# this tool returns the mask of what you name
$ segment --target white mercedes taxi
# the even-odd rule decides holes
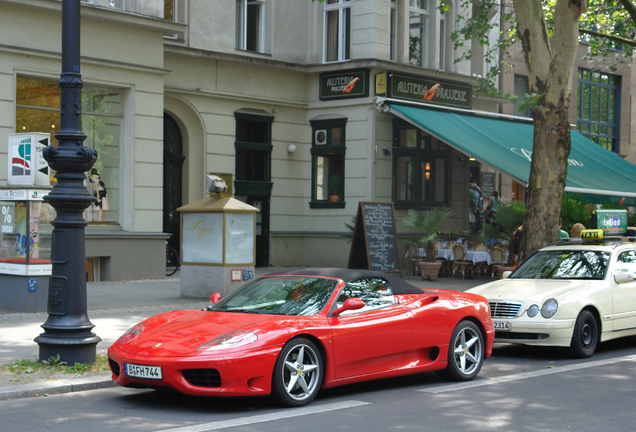
[[[593,354],[599,342],[636,334],[636,243],[627,239],[602,237],[602,230],[587,230],[585,237],[597,237],[594,241],[575,239],[560,242],[541,249],[533,254],[506,278],[476,287],[468,291],[482,295],[488,299],[495,330],[495,342],[547,346],[568,347],[571,357],[586,358]]]

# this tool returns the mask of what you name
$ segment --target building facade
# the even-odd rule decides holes
[[[258,208],[256,240],[256,266],[346,266],[350,249],[343,236],[361,201],[394,202],[399,236],[405,240],[417,234],[402,226],[401,217],[409,208],[424,209],[442,205],[452,207],[454,216],[446,228],[457,231],[469,228],[468,184],[472,179],[482,184],[484,175],[505,200],[518,199],[523,186],[512,177],[446,142],[379,103],[379,98],[419,101],[417,106],[452,110],[512,114],[512,108],[499,99],[475,98],[470,90],[487,66],[479,52],[461,62],[449,39],[456,27],[460,1],[446,2],[448,9],[439,8],[438,0],[326,0],[322,2],[291,0],[82,0],[81,69],[83,81],[83,131],[88,137],[85,144],[98,150],[100,157],[86,185],[104,193],[101,204],[87,211],[86,247],[90,280],[157,278],[164,276],[165,242],[179,246],[180,230],[178,208],[207,196],[205,176],[213,173],[225,179],[235,197]],[[61,30],[61,2],[57,0],[0,0],[0,185],[7,182],[7,134],[18,132],[50,132],[53,137],[59,122],[59,89]],[[633,114],[622,114],[616,125],[616,152],[630,157],[635,143]],[[620,85],[620,113],[631,105],[635,83],[626,67]],[[503,90],[518,85],[503,79]]]

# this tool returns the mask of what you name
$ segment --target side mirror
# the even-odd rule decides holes
[[[616,283],[620,284],[634,281],[634,273],[624,272],[615,272],[614,275],[614,279]]]
[[[506,271],[502,273],[502,279],[508,278],[512,272],[513,271]]]
[[[216,292],[211,295],[210,299],[213,304],[216,304],[219,300],[220,302],[221,296],[219,292]]]
[[[346,300],[341,307],[335,309],[332,313],[333,316],[339,316],[342,312],[350,310],[355,310],[363,308],[365,305],[364,301],[358,298],[352,297]]]

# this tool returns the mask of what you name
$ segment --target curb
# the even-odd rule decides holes
[[[110,375],[106,376],[89,377],[66,380],[46,381],[35,383],[20,385],[11,385],[0,388],[0,401],[32,397],[38,397],[75,392],[115,387],[116,385],[112,380]]]

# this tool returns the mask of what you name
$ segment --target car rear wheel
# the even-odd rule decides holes
[[[443,378],[455,381],[467,381],[473,379],[479,372],[483,363],[484,357],[484,342],[482,334],[477,325],[470,321],[460,321],[454,330],[451,336],[448,353],[448,363],[446,369],[437,372]]]
[[[276,362],[272,379],[272,395],[276,402],[284,406],[293,407],[306,405],[314,399],[321,387],[323,372],[322,358],[318,349],[311,340],[304,338],[296,338],[288,342],[282,349]]]
[[[595,351],[598,341],[599,335],[598,324],[596,319],[592,313],[588,310],[584,310],[579,315],[576,321],[569,351],[570,356],[574,358],[589,358]]]

